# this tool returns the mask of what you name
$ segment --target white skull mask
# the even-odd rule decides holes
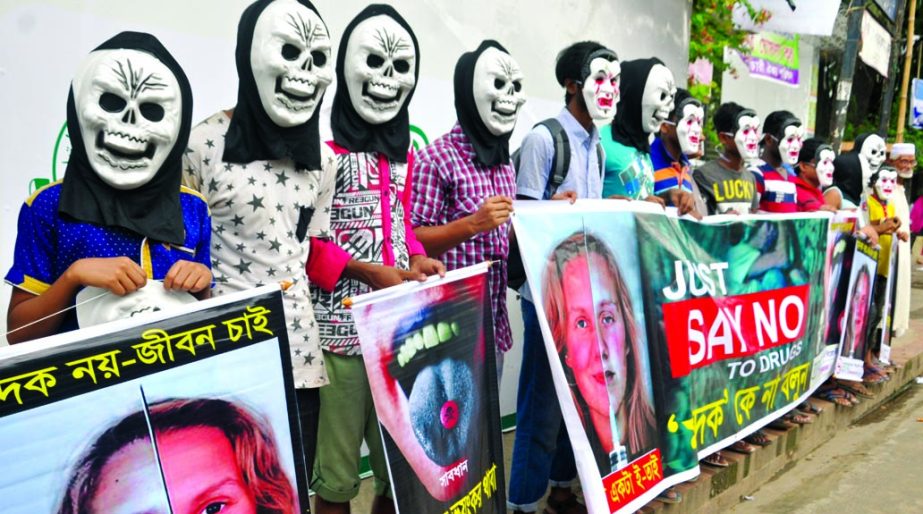
[[[661,64],[655,64],[651,69],[644,87],[641,104],[641,120],[644,133],[654,133],[659,131],[661,124],[668,120],[670,112],[674,110],[674,100],[676,89],[673,75],[667,67]]]
[[[824,188],[830,186],[833,182],[834,166],[835,154],[833,150],[829,149],[822,149],[817,156],[815,166],[817,178],[821,187]]]
[[[156,174],[175,145],[181,127],[182,107],[182,95],[178,81],[169,68],[151,54],[139,50],[118,49],[93,51],[79,69],[72,83],[76,111],[84,146],[90,165],[100,178],[111,187],[123,190],[134,189],[148,183]]]
[[[523,74],[517,62],[509,55],[496,48],[490,47],[483,51],[476,61],[473,72],[473,96],[480,118],[490,133],[496,136],[508,134],[514,129],[520,107],[525,103],[526,99],[522,89]]]
[[[333,67],[330,61],[330,38],[325,24],[315,12],[294,0],[276,0],[267,6],[260,15],[255,24],[250,54],[250,62],[262,107],[273,123],[281,127],[292,127],[304,124],[311,118],[323,94],[333,77]]]
[[[395,20],[385,15],[377,15],[360,22],[349,36],[344,63],[344,76],[351,103],[361,118],[371,124],[380,124],[391,120],[396,116],[415,85],[416,50],[410,33]]]
[[[864,141],[860,150],[860,154],[866,158],[870,167],[871,173],[877,172],[884,162],[886,157],[886,145],[884,140],[879,136],[875,134],[870,134]]]
[[[896,170],[889,168],[879,170],[877,179],[874,185],[874,189],[876,194],[881,200],[888,201],[892,196],[895,190],[897,181],[897,174]]]
[[[583,81],[582,92],[589,114],[595,120],[610,120],[615,116],[620,96],[620,84],[621,68],[618,60],[611,60],[605,57],[594,57],[589,64],[589,74]]]
[[[793,165],[797,164],[799,153],[803,145],[803,140],[804,132],[802,127],[798,124],[788,124],[784,129],[783,137],[778,144],[778,148],[783,162]]]
[[[760,130],[760,121],[758,117],[752,114],[752,111],[744,111],[737,119],[738,129],[734,136],[735,143],[742,158],[746,161],[752,160],[758,158],[759,148],[759,143],[761,135]]]
[[[701,153],[703,141],[704,109],[701,105],[692,102],[688,102],[683,107],[681,119],[676,123],[676,132],[682,153],[688,156],[695,156]]]

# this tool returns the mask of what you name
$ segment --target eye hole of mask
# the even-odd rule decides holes
[[[325,65],[327,61],[327,55],[320,51],[312,51],[311,54],[312,60],[314,65],[321,67]]]
[[[157,122],[161,121],[163,119],[165,112],[163,107],[157,104],[147,102],[149,103],[142,103],[139,108],[142,116],[150,121]]]
[[[374,54],[370,54],[367,58],[367,65],[372,68],[380,68],[384,63],[384,59],[380,56]]]
[[[522,88],[522,84],[521,81],[514,81],[513,83],[514,89],[516,92],[520,92]]]
[[[498,78],[497,77],[494,81],[494,87],[499,90],[504,88],[505,82],[502,80]]]
[[[113,113],[121,112],[127,104],[126,100],[112,93],[106,92],[100,96],[99,103],[100,107],[108,112]]]
[[[410,63],[406,60],[396,60],[393,64],[394,69],[399,73],[407,73],[410,69]]]
[[[282,55],[286,60],[293,61],[297,59],[300,56],[301,52],[297,47],[291,44],[287,43],[283,45],[281,52]]]

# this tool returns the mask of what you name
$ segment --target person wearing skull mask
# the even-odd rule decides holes
[[[675,106],[668,119],[662,124],[656,137],[652,143],[650,156],[654,172],[654,193],[667,199],[670,205],[675,205],[670,196],[671,192],[677,190],[689,193],[694,203],[694,210],[690,213],[697,218],[707,215],[707,209],[695,183],[692,179],[689,158],[702,155],[704,117],[705,113],[703,104],[689,93],[686,89],[678,88],[675,100]]]
[[[317,388],[328,383],[305,271],[309,245],[306,236],[326,237],[329,233],[331,200],[336,174],[335,155],[320,142],[317,107],[333,77],[329,31],[317,11],[308,0],[258,0],[245,9],[239,21],[235,59],[239,80],[237,102],[233,109],[219,111],[194,127],[184,161],[183,183],[203,194],[212,211],[212,264],[215,276],[214,294],[223,295],[278,281],[292,282],[283,294],[296,396],[301,414],[309,478],[314,454],[318,404]]]
[[[502,45],[492,40],[484,40],[475,51],[464,53],[457,62],[454,74],[455,109],[458,121],[450,131],[416,153],[413,165],[412,200],[412,223],[417,237],[430,255],[439,256],[448,269],[456,269],[489,260],[497,261],[488,272],[496,344],[497,370],[502,370],[503,354],[512,347],[512,339],[506,305],[507,259],[509,252],[509,218],[512,208],[516,177],[510,162],[509,140],[525,98],[522,72],[517,62]]]
[[[757,210],[759,199],[756,189],[756,180],[745,164],[747,158],[751,155],[755,156],[757,147],[759,122],[755,112],[733,102],[729,102],[721,105],[714,114],[714,125],[722,146],[722,152],[718,159],[708,162],[693,172],[693,177],[707,206],[709,215],[730,213],[739,214],[748,214]]]
[[[78,328],[74,309],[69,308],[83,287],[99,287],[117,295],[138,294],[141,287],[162,287],[147,280],[163,280],[163,288],[190,292],[201,298],[208,296],[211,279],[209,264],[210,225],[208,207],[198,194],[180,186],[183,155],[191,126],[192,96],[187,77],[171,55],[153,35],[124,31],[94,49],[80,67],[71,85],[67,106],[67,130],[73,146],[63,181],[42,188],[27,199],[21,210],[13,264],[5,280],[14,287],[8,313],[10,344]]]
[[[603,193],[606,198],[612,196],[651,201],[664,205],[664,200],[654,194],[654,170],[650,155],[650,134],[656,134],[674,109],[676,89],[673,75],[657,57],[623,62],[622,67],[622,108],[618,110],[612,122],[600,129],[600,138],[606,152],[605,171]],[[682,205],[674,202],[684,214],[692,209],[691,196],[679,188],[674,188],[675,193],[684,198]]]
[[[879,245],[878,264],[872,303],[869,312],[869,322],[866,328],[866,340],[869,342],[865,359],[865,372],[864,381],[876,383],[887,379],[887,371],[876,361],[880,347],[881,340],[880,333],[875,334],[883,315],[882,309],[885,303],[885,296],[891,260],[892,238],[896,235],[901,242],[908,243],[910,234],[901,228],[900,220],[896,217],[894,197],[897,185],[898,171],[889,165],[884,165],[869,178],[868,186],[871,190],[862,208],[867,214],[870,225],[879,229]],[[886,325],[884,330],[891,330]]]
[[[832,184],[834,168],[833,163],[836,155],[831,146],[816,138],[811,138],[804,141],[799,153],[798,163],[796,168],[797,174],[793,179],[796,189],[796,201],[799,212],[812,212],[820,210],[835,212],[836,208],[826,205],[822,189]]]
[[[550,199],[554,200],[601,199],[603,194],[602,177],[605,155],[600,145],[600,135],[592,121],[603,113],[593,105],[601,104],[595,94],[595,87],[588,91],[586,87],[590,77],[601,76],[592,70],[609,69],[608,75],[615,75],[616,53],[595,41],[584,41],[570,45],[559,53],[556,60],[555,74],[559,84],[565,89],[565,106],[554,119],[562,132],[557,135],[544,123],[535,126],[525,137],[520,148],[520,160],[517,172],[517,199],[528,200]],[[508,503],[509,510],[517,512],[535,512],[540,501],[550,487],[545,512],[550,514],[585,513],[587,508],[579,503],[570,485],[577,474],[573,453],[558,403],[546,400],[555,396],[553,382],[535,306],[527,283],[520,288],[524,328],[522,361],[517,402],[517,429],[512,458]],[[564,135],[571,149],[566,170],[556,170],[555,142]],[[676,503],[680,497],[674,492],[664,500]],[[554,183],[554,176],[560,174],[565,178],[559,183]],[[618,101],[618,95],[613,95],[613,104]],[[607,67],[599,59],[610,61]]]
[[[914,143],[893,143],[890,155],[889,164],[898,171],[897,185],[891,201],[895,204],[895,213],[902,226],[911,227],[910,208],[907,198],[906,185],[911,182],[916,165],[915,148]],[[898,274],[895,290],[893,323],[892,327],[895,337],[899,337],[905,333],[909,325],[911,258],[911,244],[902,244],[898,246]]]
[[[327,143],[337,155],[337,182],[332,204],[331,240],[312,237],[307,269],[316,320],[320,330],[322,352],[332,383],[320,389],[318,448],[311,487],[316,492],[315,509],[319,514],[349,512],[349,503],[359,492],[360,447],[364,438],[369,448],[376,494],[372,512],[393,512],[387,467],[357,333],[350,311],[342,305],[342,299],[410,280],[425,280],[427,274],[444,273],[440,262],[427,258],[410,225],[407,150],[410,144],[408,104],[413,94],[419,68],[419,46],[408,23],[391,6],[375,4],[367,7],[348,24],[341,39],[336,64],[337,88],[330,120],[334,139]],[[357,204],[372,208],[356,210]]]
[[[793,180],[795,176],[794,166],[798,161],[798,156],[803,143],[803,131],[801,121],[788,111],[774,111],[767,116],[763,128],[763,135],[760,142],[762,163],[752,165],[751,170],[757,181],[757,188],[760,198],[760,211],[768,213],[786,213],[797,212],[796,189]]]
[[[887,151],[886,144],[883,138],[877,134],[873,133],[865,133],[860,135],[855,139],[852,151],[859,154],[862,159],[863,169],[863,184],[867,184],[872,174],[878,171],[884,163],[887,157]]]

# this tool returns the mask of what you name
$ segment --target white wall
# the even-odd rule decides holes
[[[53,163],[57,162],[59,179],[68,150],[66,137],[54,152],[64,119],[69,81],[78,63],[95,46],[120,30],[140,30],[156,34],[184,68],[192,84],[195,97],[194,119],[199,120],[219,109],[234,105],[237,81],[234,61],[236,25],[247,0],[21,0],[0,2],[0,117],[0,154],[4,159],[0,178],[0,273],[5,274],[12,262],[18,210],[34,178],[51,178]],[[513,139],[514,147],[533,123],[556,113],[562,103],[562,93],[553,76],[554,59],[559,50],[577,40],[595,39],[615,49],[622,59],[659,56],[678,77],[685,77],[687,66],[690,0],[532,0],[398,0],[391,2],[414,28],[421,45],[421,80],[410,109],[412,121],[432,139],[449,129],[455,119],[451,77],[457,57],[464,51],[474,49],[483,38],[494,38],[506,46],[524,69],[526,91],[530,98]],[[355,0],[320,0],[316,2],[336,42],[345,25],[366,3]],[[518,348],[507,359],[502,399],[504,414],[513,411],[520,358]],[[514,334],[519,342],[522,332],[517,303],[511,302]],[[0,310],[5,310],[11,289],[5,284],[0,291]],[[0,316],[0,334],[5,333],[5,316]],[[327,94],[326,110],[333,95]]]

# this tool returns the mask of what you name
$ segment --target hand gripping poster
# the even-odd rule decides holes
[[[0,437],[5,443],[0,450],[0,512],[7,514],[60,514],[141,512],[155,514],[197,514],[209,512],[293,514],[308,511],[307,487],[281,298],[278,287],[266,287],[190,305],[182,314],[159,312],[142,321],[124,320],[0,349]]]
[[[467,514],[504,513],[506,505],[492,313],[487,308],[487,263],[450,272],[443,278],[434,277],[423,283],[409,283],[351,298],[352,309],[382,435],[396,507],[400,513]]]
[[[839,379],[861,381],[864,374],[864,360],[869,329],[870,313],[878,266],[878,249],[863,240],[854,240],[854,251],[844,309],[835,321],[839,327],[841,337],[838,357],[836,362],[834,376]]]
[[[664,489],[698,474],[698,459],[742,438],[785,412],[808,394],[817,336],[823,324],[825,251],[829,216],[723,217],[707,223],[676,219],[651,204],[603,200],[576,202],[516,202],[514,225],[542,331],[558,398],[570,436],[588,509],[594,513],[634,511]]]

